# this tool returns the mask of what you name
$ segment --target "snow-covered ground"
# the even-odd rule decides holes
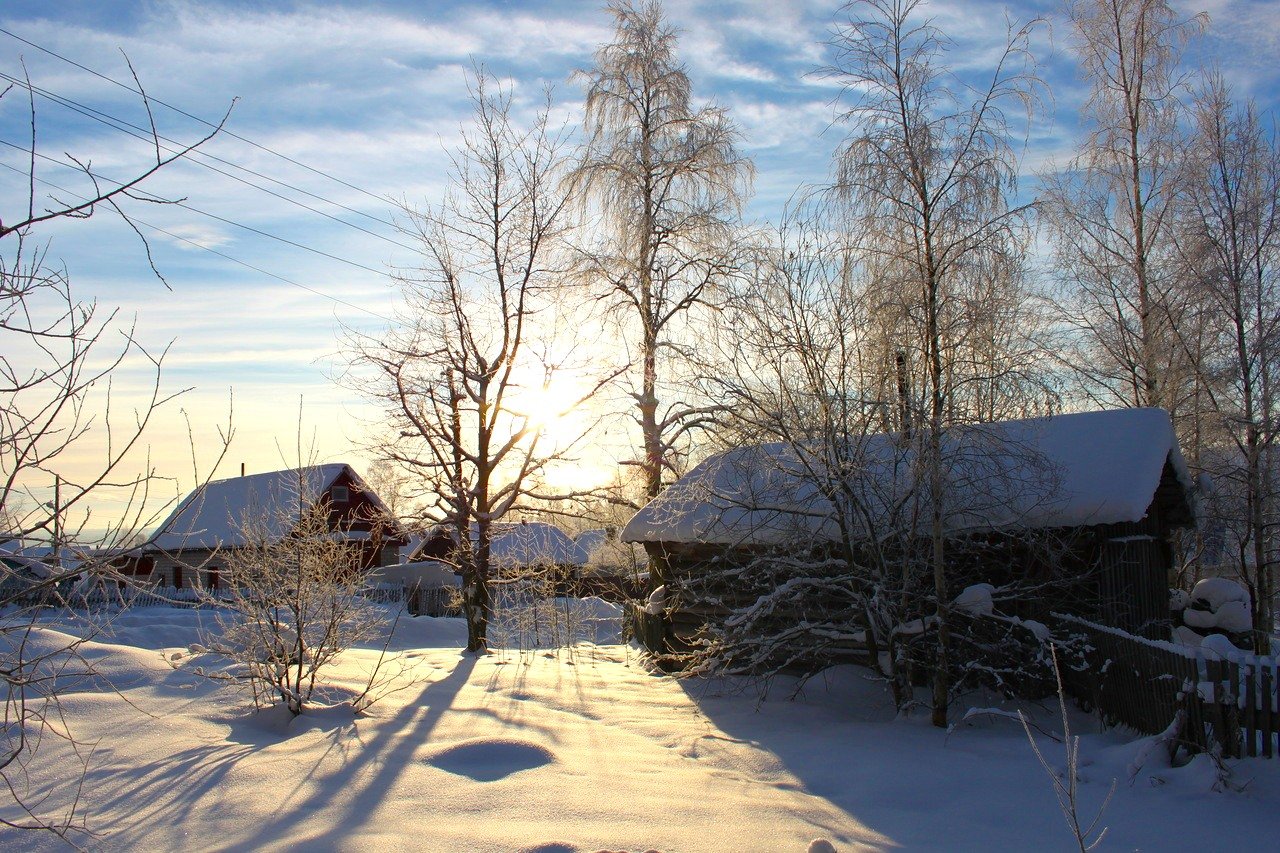
[[[806,851],[814,839],[826,839],[838,850],[1066,850],[1074,847],[1050,785],[1016,721],[992,716],[959,725],[950,735],[919,719],[895,719],[887,696],[858,670],[844,669],[809,684],[793,701],[794,683],[775,682],[767,699],[724,682],[676,679],[649,671],[635,649],[619,645],[578,645],[575,649],[469,656],[458,651],[466,633],[460,619],[402,619],[392,645],[410,665],[395,690],[359,718],[339,706],[292,719],[272,711],[253,713],[241,695],[169,664],[198,640],[199,611],[146,607],[120,616],[106,635],[84,649],[117,690],[83,682],[63,699],[69,723],[80,740],[96,743],[82,801],[93,836],[78,843],[105,850],[289,849],[491,851]],[[1176,770],[1160,763],[1159,751],[1132,779],[1128,768],[1143,744],[1120,732],[1098,733],[1084,714],[1075,716],[1082,741],[1081,797],[1085,811],[1097,810],[1114,778],[1118,784],[1103,821],[1110,829],[1101,849],[1182,850],[1269,849],[1280,835],[1280,761],[1234,761],[1231,782],[1240,790],[1216,791],[1214,767],[1204,757]],[[346,654],[336,674],[340,685],[356,690],[379,651],[359,648]],[[5,850],[60,848],[50,836],[9,831],[0,835]],[[57,761],[54,743],[38,766],[45,780],[75,778],[75,763]],[[1048,760],[1061,763],[1061,746],[1039,738]],[[1038,724],[1056,729],[1055,709],[1040,709]]]

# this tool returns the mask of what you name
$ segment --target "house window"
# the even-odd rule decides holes
[[[175,589],[179,589],[183,588],[183,572],[181,566],[175,566],[173,569],[173,585]]]
[[[350,498],[349,494],[349,490],[347,486],[334,486],[331,491],[331,499],[334,504],[344,504],[348,503]]]
[[[212,591],[220,589],[220,570],[218,567],[214,566],[208,569],[208,589]]]

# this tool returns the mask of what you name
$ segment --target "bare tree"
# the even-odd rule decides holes
[[[1182,308],[1172,279],[1174,208],[1179,163],[1184,153],[1178,136],[1180,47],[1208,21],[1203,15],[1186,21],[1164,0],[1073,0],[1067,7],[1083,72],[1091,91],[1082,113],[1091,128],[1076,158],[1045,179],[1044,208],[1055,246],[1055,263],[1065,279],[1062,318],[1072,330],[1068,368],[1080,376],[1090,397],[1114,406],[1162,406],[1175,413],[1185,389],[1186,361],[1172,334]]]
[[[93,672],[77,651],[86,638],[52,644],[35,641],[41,604],[60,602],[74,580],[95,577],[126,583],[117,563],[159,515],[151,491],[160,479],[145,459],[140,472],[134,469],[155,413],[175,396],[162,390],[160,375],[165,355],[141,344],[132,325],[73,292],[68,272],[50,258],[40,230],[53,222],[87,218],[106,207],[137,233],[152,271],[150,247],[127,210],[130,200],[165,201],[135,194],[144,181],[213,137],[222,125],[191,145],[166,150],[151,120],[154,160],[122,181],[109,181],[70,154],[61,162],[41,152],[33,87],[27,81],[29,133],[24,180],[27,191],[0,220],[0,517],[5,538],[19,546],[36,542],[49,545],[50,556],[37,560],[18,558],[0,561],[0,679],[3,683],[4,721],[0,734],[0,776],[17,810],[0,817],[8,827],[50,831],[62,837],[82,825],[78,789],[84,777],[66,779],[60,797],[33,793],[28,772],[46,740],[67,744],[86,768],[88,756],[62,718],[58,692],[69,682]],[[112,392],[112,374],[125,367],[150,371],[151,383],[143,398],[124,407]],[[39,191],[45,161],[52,161],[80,172],[82,186],[45,200]],[[119,518],[96,520],[91,505],[107,491],[125,494],[125,509]],[[139,85],[141,101],[150,116],[151,102]],[[12,85],[0,97],[14,97]]]
[[[723,325],[734,333],[724,341],[723,369],[704,378],[708,397],[724,400],[730,413],[722,439],[729,448],[767,440],[781,443],[786,464],[777,476],[805,483],[821,496],[830,541],[816,546],[804,505],[794,506],[796,534],[745,563],[710,568],[699,578],[667,579],[666,599],[676,607],[686,595],[692,601],[717,600],[729,613],[713,623],[693,654],[695,669],[766,675],[800,663],[815,668],[840,660],[841,649],[866,647],[868,663],[888,677],[901,708],[911,693],[893,629],[905,620],[904,598],[921,568],[918,521],[910,516],[911,488],[894,495],[880,491],[880,482],[862,476],[870,465],[867,440],[892,420],[907,438],[910,402],[897,394],[895,366],[884,366],[876,317],[879,304],[838,210],[818,197],[804,199],[786,213],[776,233],[759,235],[750,272],[723,307]],[[771,494],[742,496],[743,510],[790,503]],[[763,456],[752,463],[767,467],[778,463]],[[905,454],[907,445],[904,440],[892,452]]]
[[[243,545],[218,554],[226,567],[219,589],[204,592],[223,606],[216,609],[216,627],[205,635],[205,649],[187,661],[188,666],[199,665],[202,674],[243,684],[251,691],[255,705],[283,704],[294,716],[303,713],[326,684],[323,676],[338,655],[350,647],[381,635],[388,628],[380,608],[357,594],[364,582],[360,551],[336,535],[330,520],[335,509],[321,495],[315,467],[300,467],[278,483],[287,494],[272,495],[269,509],[251,504],[235,522]],[[204,666],[207,653],[228,662],[229,668],[209,669]]]
[[[545,106],[527,131],[514,125],[511,92],[493,89],[482,72],[472,86],[475,116],[452,163],[450,193],[439,206],[422,211],[405,209],[422,249],[422,267],[401,274],[405,302],[399,326],[379,340],[356,340],[356,362],[376,374],[364,388],[385,407],[392,437],[376,451],[410,475],[424,504],[425,523],[444,523],[453,533],[455,563],[463,575],[463,604],[468,626],[468,651],[484,652],[492,609],[492,544],[495,525],[526,501],[550,497],[538,477],[572,449],[547,440],[542,426],[566,411],[536,412],[538,387],[554,383],[568,356],[544,359],[556,350],[546,345],[563,276],[561,243],[567,227],[568,187],[563,178],[562,138],[549,128]],[[592,396],[606,381],[591,381],[565,408],[573,408]]]
[[[605,227],[580,251],[585,274],[625,319],[625,328],[639,336],[632,358],[640,373],[630,391],[641,436],[642,456],[635,463],[643,473],[646,499],[653,499],[677,471],[677,449],[714,416],[716,406],[684,399],[673,385],[680,360],[691,355],[691,346],[680,333],[692,312],[714,303],[717,291],[740,264],[731,237],[752,173],[750,161],[738,151],[739,133],[722,107],[695,104],[689,76],[677,57],[678,33],[666,22],[660,2],[618,0],[607,7],[615,22],[614,40],[597,49],[595,67],[578,73],[586,86],[585,143],[574,177],[592,214],[598,214]]]
[[[413,512],[413,508],[406,497],[412,486],[403,469],[386,459],[380,459],[373,462],[366,473],[365,479],[371,490],[383,500],[392,516],[399,518],[401,514]]]
[[[893,360],[884,363],[884,331],[874,319],[885,310],[878,270],[861,262],[862,250],[841,228],[840,199],[827,194],[789,211],[777,234],[760,241],[752,273],[723,308],[725,324],[734,331],[724,371],[706,379],[708,395],[725,400],[731,413],[726,465],[735,472],[716,481],[729,488],[708,497],[761,524],[742,531],[742,546],[667,584],[664,600],[674,609],[712,607],[712,616],[690,655],[694,668],[768,676],[786,668],[805,667],[811,672],[849,659],[865,662],[888,680],[900,710],[914,706],[911,672],[932,670],[936,625],[930,502],[931,468],[920,463],[929,443],[911,427],[920,406]],[[951,529],[1015,500],[1033,505],[1053,489],[1054,473],[1037,454],[993,430],[951,428],[942,459],[948,499],[944,511],[951,541],[965,539]],[[1037,638],[996,621],[961,620],[949,681],[951,693],[983,683],[1009,693],[1047,680],[1048,654],[1037,654]],[[1000,547],[1050,566],[1056,545],[1042,537],[1007,534]],[[1000,583],[997,600],[1045,594],[1050,578],[983,577]],[[1021,379],[995,374],[985,382],[999,400],[1017,397]],[[949,581],[966,578],[964,565],[985,546],[962,542],[966,557],[949,554]],[[896,340],[901,352],[919,337],[907,323]],[[956,371],[968,378],[991,364],[964,363]],[[997,662],[990,650],[999,647],[1023,651]]]
[[[923,464],[927,465],[933,577],[939,627],[933,717],[935,725],[946,726],[949,624],[944,532],[947,498],[943,470],[943,431],[961,415],[951,404],[957,392],[948,372],[963,306],[987,272],[1025,251],[1028,206],[1013,203],[1018,161],[1011,144],[1010,108],[1032,111],[1040,86],[1028,41],[1038,22],[1008,25],[1007,39],[983,85],[973,88],[952,78],[942,61],[948,43],[944,34],[920,16],[919,0],[865,0],[845,5],[831,42],[836,62],[822,73],[839,81],[851,103],[839,119],[851,129],[838,153],[835,192],[844,200],[857,231],[866,235],[867,262],[884,271],[884,286],[893,288],[921,325],[918,358],[910,363],[923,404],[920,420]]]
[[[1204,422],[1197,461],[1215,480],[1207,502],[1217,550],[1225,551],[1227,570],[1248,585],[1253,603],[1256,644],[1266,654],[1274,624],[1276,538],[1278,486],[1274,455],[1280,427],[1275,396],[1280,373],[1280,149],[1274,129],[1266,130],[1254,104],[1236,105],[1222,76],[1213,73],[1193,102],[1194,128],[1184,160],[1184,177],[1179,202],[1179,254],[1191,299],[1192,320],[1179,330],[1178,341],[1195,368],[1202,406],[1191,414]]]

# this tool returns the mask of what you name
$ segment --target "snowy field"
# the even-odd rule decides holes
[[[116,690],[82,682],[63,701],[69,724],[80,740],[96,743],[82,801],[93,837],[79,837],[81,846],[106,850],[250,849],[504,851],[805,851],[815,839],[827,839],[836,850],[1068,850],[1074,847],[1048,781],[1017,722],[990,716],[943,733],[920,719],[895,719],[889,699],[858,670],[846,669],[810,684],[793,700],[794,684],[775,682],[767,699],[724,682],[676,679],[650,672],[634,648],[612,644],[474,657],[459,653],[466,633],[461,619],[402,619],[392,645],[407,663],[395,690],[359,718],[338,706],[292,719],[275,711],[252,712],[244,695],[169,665],[199,639],[199,611],[148,607],[125,614],[86,653]],[[1104,850],[1272,850],[1280,833],[1280,761],[1233,762],[1230,790],[1215,790],[1216,773],[1205,757],[1177,769],[1162,764],[1158,752],[1135,774],[1129,768],[1144,743],[1118,732],[1098,733],[1087,716],[1074,717],[1083,732],[1081,795],[1086,812],[1095,810],[1116,778],[1116,792],[1106,812]],[[348,651],[337,671],[339,687],[357,690],[379,650]],[[51,836],[12,832],[0,835],[4,850],[65,848]],[[40,766],[47,779],[73,779],[78,769],[46,742]],[[1049,761],[1061,764],[1061,746],[1039,738]],[[1036,709],[1038,724],[1057,729],[1054,709]]]

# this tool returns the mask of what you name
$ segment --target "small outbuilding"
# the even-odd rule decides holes
[[[490,561],[496,572],[513,571],[531,567],[556,567],[565,571],[574,570],[579,564],[580,554],[572,539],[563,531],[553,525],[543,522],[522,521],[509,523],[505,522],[494,524],[491,529],[490,550]],[[419,547],[410,555],[410,562],[433,560],[449,562],[457,549],[457,531],[453,526],[441,524],[428,531]],[[473,543],[477,536],[477,528],[473,523],[471,533]]]
[[[1169,588],[1175,530],[1193,525],[1192,479],[1180,452],[1167,411],[1149,408],[1078,413],[953,428],[947,432],[941,450],[948,568],[955,591],[984,580],[999,585],[1040,571],[1044,544],[1053,543],[1055,572],[1065,567],[1079,576],[1070,596],[1055,606],[1076,606],[1083,615],[1126,630],[1166,637],[1169,626]],[[882,542],[890,529],[932,517],[927,475],[915,444],[894,433],[851,438],[837,451],[788,443],[769,443],[731,450],[708,458],[638,512],[622,531],[622,541],[641,543],[662,571],[668,597],[709,566],[779,549],[818,552],[840,540],[842,528],[865,542]],[[840,508],[828,497],[837,487],[849,500]],[[928,536],[928,523],[913,529]]]

